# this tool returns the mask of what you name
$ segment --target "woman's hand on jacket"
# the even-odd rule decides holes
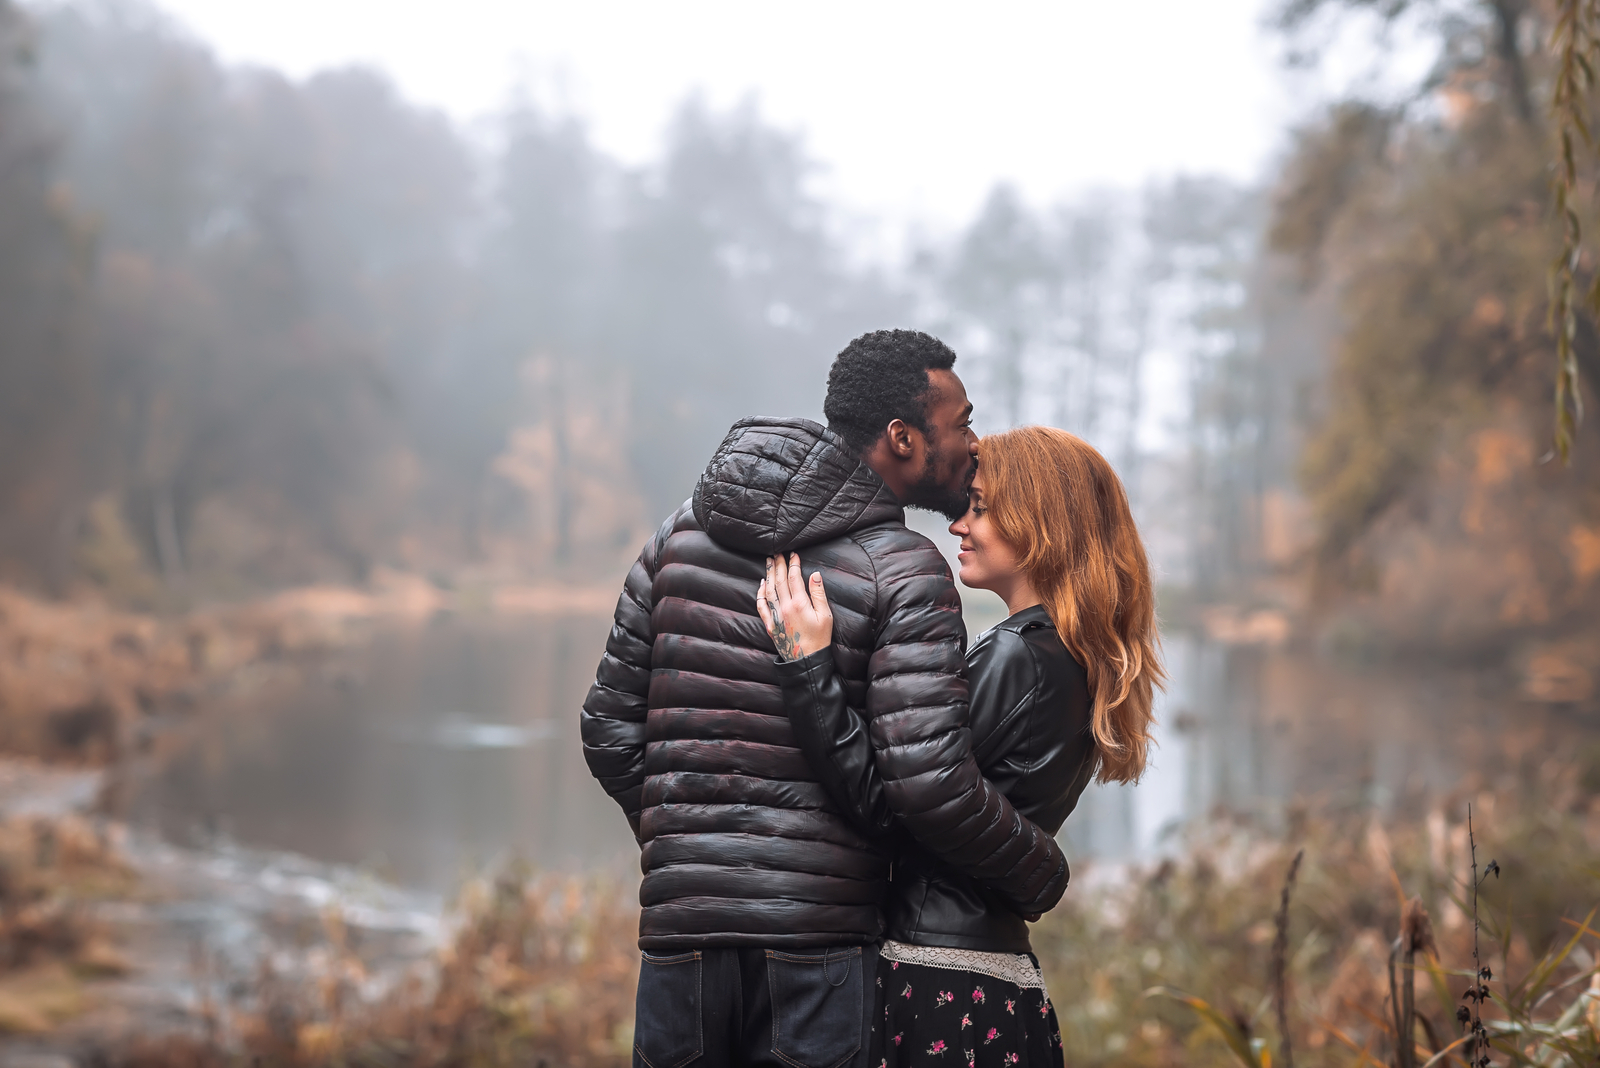
[[[798,554],[780,555],[766,560],[767,573],[757,592],[757,610],[782,660],[797,660],[828,647],[832,640],[833,618],[820,573],[814,573],[808,583],[803,576]]]

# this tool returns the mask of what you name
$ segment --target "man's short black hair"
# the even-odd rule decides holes
[[[851,450],[859,455],[867,451],[884,432],[890,422],[897,418],[925,433],[930,432],[927,420],[928,372],[951,369],[957,357],[953,350],[936,338],[920,331],[892,329],[869,332],[853,340],[838,354],[830,370],[824,412],[830,429],[842,436]]]

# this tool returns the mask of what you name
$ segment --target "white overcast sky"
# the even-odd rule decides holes
[[[1098,185],[1128,185],[1181,172],[1218,172],[1245,179],[1259,175],[1306,104],[1277,65],[1274,39],[1260,27],[1263,0],[1053,0],[991,0],[987,3],[883,0],[778,5],[751,0],[271,0],[157,0],[228,60],[263,63],[300,77],[325,67],[362,63],[385,69],[407,97],[473,120],[501,108],[516,86],[586,118],[598,146],[629,163],[655,155],[666,119],[695,90],[722,107],[753,93],[766,119],[803,135],[810,154],[824,165],[819,190],[845,208],[897,223],[949,227],[969,217],[995,180],[1011,180],[1038,202]]]

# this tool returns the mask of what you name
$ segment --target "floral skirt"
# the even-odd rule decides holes
[[[1040,1068],[1063,1065],[1062,1045],[1056,1016],[1040,977],[1036,957],[908,946],[886,941],[879,960],[875,993],[877,1007],[872,1031],[870,1065],[877,1068],[925,1065]]]

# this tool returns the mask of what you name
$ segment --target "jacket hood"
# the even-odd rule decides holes
[[[757,555],[794,551],[886,521],[904,522],[904,510],[871,467],[851,455],[842,438],[814,421],[797,418],[757,418],[737,421],[711,459],[694,492],[692,506],[697,522],[710,537],[731,550]]]

